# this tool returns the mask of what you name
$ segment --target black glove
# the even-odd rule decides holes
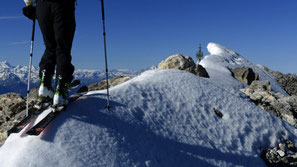
[[[36,7],[32,5],[29,5],[23,8],[23,12],[24,16],[28,17],[30,20],[34,20],[35,18],[36,11]]]

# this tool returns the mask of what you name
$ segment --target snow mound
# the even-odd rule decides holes
[[[207,47],[208,51],[213,55],[218,55],[222,56],[226,55],[224,56],[233,55],[237,55],[237,53],[229,49],[228,49],[225,47],[215,43],[209,43]]]
[[[105,91],[90,92],[70,105],[65,112],[61,113],[39,137],[25,135],[27,128],[19,134],[12,134],[0,149],[0,167],[37,166],[71,166],[75,167],[88,166],[92,167],[99,166],[170,166],[174,167],[189,166],[266,166],[259,156],[261,149],[277,144],[281,136],[289,137],[296,142],[296,133],[293,127],[259,108],[239,93],[231,93],[208,79],[198,77],[190,73],[177,70],[150,70],[120,85],[110,89],[112,107],[110,112],[105,110],[106,100]],[[223,114],[223,118],[219,117],[213,112],[213,108],[219,109]]]

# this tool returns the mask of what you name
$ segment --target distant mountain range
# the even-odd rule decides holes
[[[8,62],[4,61],[5,62],[0,62],[0,94],[8,93],[9,92],[13,92],[22,94],[23,96],[26,95],[27,86],[28,78],[28,67],[26,66],[20,66],[22,65],[14,66],[10,65]],[[75,79],[78,79],[82,81],[81,85],[89,85],[89,84],[101,81],[105,79],[105,70],[92,70],[82,69],[79,69],[75,70],[74,75]],[[128,76],[132,77],[137,75],[141,73],[143,70],[136,71],[123,69],[119,69],[121,70],[110,70],[109,73],[109,77],[111,78],[117,76]],[[38,68],[33,66],[32,68],[31,83],[31,88],[38,87],[39,83],[39,78],[38,76],[39,70]]]

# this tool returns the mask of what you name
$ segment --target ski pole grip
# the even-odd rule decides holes
[[[32,35],[31,41],[34,41],[35,33],[35,26],[36,22],[35,17],[33,21]]]

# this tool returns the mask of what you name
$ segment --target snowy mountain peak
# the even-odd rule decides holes
[[[0,69],[14,68],[6,61],[2,61],[4,62],[0,62]]]
[[[252,63],[251,63],[243,57],[239,55],[239,54],[232,50],[219,44],[213,43],[209,43],[207,47],[209,54],[210,52],[211,57],[217,57],[214,59],[218,59],[217,61],[221,62],[225,62],[225,66],[231,68],[232,65],[233,67],[237,66],[252,65]],[[221,64],[220,62],[219,64]]]
[[[220,55],[220,56],[228,54],[226,55],[238,55],[238,54],[230,49],[227,48],[219,44],[211,42],[211,44],[210,42],[207,46],[207,48],[210,53],[210,54],[215,55]]]
[[[261,66],[253,64],[240,55],[234,51],[223,46],[219,44],[213,43],[209,43],[207,48],[211,55],[206,55],[201,61],[200,63],[207,71],[209,75],[212,82],[218,85],[224,86],[225,88],[230,90],[242,88],[248,86],[239,82],[232,77],[231,69],[239,67],[249,67],[253,69],[253,71],[259,74],[260,80],[268,80],[271,84],[273,90],[281,93],[287,95],[287,94],[276,80],[274,76],[268,72],[264,70]]]

